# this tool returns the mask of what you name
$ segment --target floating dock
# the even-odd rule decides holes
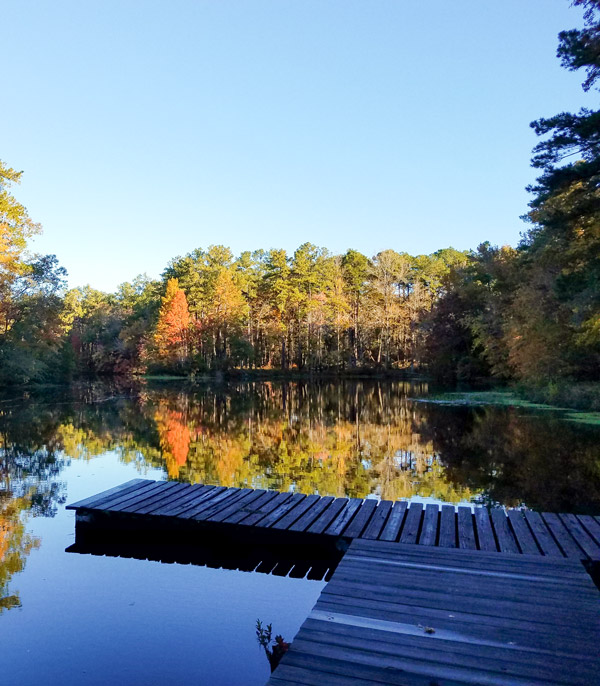
[[[244,488],[231,488],[136,479],[66,507],[76,510],[76,542],[67,551],[188,562],[286,575],[325,578],[328,583],[266,686],[588,686],[600,683],[600,595],[591,575],[597,579],[600,562],[600,517],[446,505],[326,497]]]
[[[574,560],[536,556],[450,550],[366,540],[354,540],[269,681],[268,686],[502,686],[589,686],[600,683],[598,640],[600,636],[600,595],[581,563]]]
[[[427,504],[369,499],[338,498],[245,488],[232,488],[135,479],[117,487],[67,506],[77,511],[77,526],[92,531],[122,532],[130,528],[137,532],[178,531],[197,531],[199,527],[247,537],[251,532],[263,539],[298,541],[302,540],[327,541],[343,546],[356,539],[374,540],[431,547],[448,548],[600,561],[600,516],[561,514],[462,506]]]

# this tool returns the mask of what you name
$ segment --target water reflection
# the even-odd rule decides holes
[[[243,384],[185,392],[177,389],[145,390],[137,399],[140,414],[149,418],[157,438],[146,444],[128,448],[136,454],[142,452],[150,464],[164,466],[170,477],[185,481],[237,486],[247,485],[325,495],[363,497],[372,494],[388,499],[427,497],[447,502],[474,501],[488,504],[523,505],[542,510],[600,512],[599,427],[570,424],[554,414],[493,407],[455,408],[413,402],[410,398],[426,390],[403,383],[338,382],[318,384]]]
[[[49,515],[61,497],[58,476],[65,459],[86,459],[114,450],[124,463],[135,463],[142,474],[147,467],[162,467],[170,478],[195,483],[261,487],[338,496],[364,497],[371,494],[388,499],[428,497],[447,502],[474,501],[549,510],[600,512],[600,427],[567,423],[554,414],[495,407],[451,407],[416,403],[409,398],[426,392],[426,387],[399,382],[343,382],[316,383],[252,383],[228,385],[145,387],[117,393],[106,390],[75,389],[54,401],[31,401],[13,406],[6,402],[0,414],[0,455],[4,488],[19,497],[30,497],[34,514]]]
[[[12,498],[7,494],[1,494],[0,499],[0,614],[5,610],[20,606],[20,600],[18,592],[12,592],[9,586],[9,582],[14,574],[23,570],[25,566],[26,559],[32,549],[39,546],[40,540],[28,534],[25,529],[26,517],[24,513],[30,509],[31,502],[26,498]]]
[[[50,683],[76,684],[135,683],[180,683],[191,680],[215,684],[237,684],[241,673],[248,685],[266,682],[268,668],[264,650],[257,651],[254,623],[260,616],[290,641],[314,603],[323,583],[294,577],[321,578],[336,564],[328,559],[314,560],[248,546],[247,559],[228,559],[226,551],[187,545],[177,551],[146,547],[85,545],[79,551],[103,556],[61,554],[72,543],[73,519],[61,508],[67,496],[73,501],[140,475],[233,486],[255,486],[339,496],[402,498],[430,497],[454,503],[463,500],[600,514],[600,428],[563,422],[557,415],[502,408],[452,408],[413,402],[409,399],[427,389],[394,382],[357,382],[209,385],[188,389],[179,385],[121,388],[93,385],[35,398],[0,399],[0,612],[22,605],[21,611],[2,614],[3,676],[15,683],[32,685],[42,672]],[[50,628],[67,617],[71,630],[69,642]],[[126,558],[193,563],[170,566]],[[260,570],[267,574],[249,574],[223,568]],[[131,656],[131,635],[136,635],[135,655]],[[27,651],[35,644],[35,657]],[[235,651],[229,648],[235,634]]]
[[[13,575],[24,570],[28,554],[41,543],[39,538],[30,535],[26,529],[27,520],[32,516],[53,517],[56,513],[58,505],[64,502],[64,485],[56,479],[67,460],[53,442],[58,416],[41,429],[45,421],[29,406],[17,405],[18,411],[12,403],[10,409],[0,409],[0,611],[20,606],[19,593],[11,590],[10,582]],[[48,438],[41,438],[42,433]]]

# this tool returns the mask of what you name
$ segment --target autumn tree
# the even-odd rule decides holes
[[[180,367],[184,364],[188,356],[188,336],[190,321],[187,299],[176,278],[172,278],[167,281],[166,291],[163,297],[155,332],[153,340],[157,357],[160,361],[174,363]]]
[[[20,183],[23,172],[17,172],[0,160],[0,288],[5,296],[5,288],[10,284],[13,277],[21,272],[23,268],[22,257],[27,245],[27,240],[32,236],[41,231],[41,226],[31,220],[25,207],[15,199],[9,191],[11,185]]]
[[[206,317],[212,333],[213,354],[220,368],[228,366],[228,362],[240,362],[239,358],[234,360],[233,350],[239,353],[243,351],[238,344],[244,329],[243,324],[247,314],[248,306],[240,287],[236,282],[235,275],[232,270],[223,268],[219,271],[212,286],[212,296]]]

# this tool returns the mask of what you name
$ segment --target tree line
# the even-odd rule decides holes
[[[460,252],[449,247],[418,257],[389,249],[370,257],[352,249],[337,255],[306,242],[291,254],[279,249],[249,251],[236,256],[225,246],[211,246],[171,260],[158,280],[140,276],[109,294],[88,287],[65,290],[65,273],[54,256],[30,256],[26,250],[27,241],[39,228],[10,193],[10,185],[20,181],[20,174],[0,162],[0,383],[46,382],[80,376],[155,373],[195,374],[218,371],[269,369],[321,372],[420,370],[449,381],[488,378],[516,381],[538,390],[545,399],[555,400],[576,382],[598,382],[600,371],[600,110],[582,109],[578,114],[563,113],[531,123],[541,140],[534,150],[532,165],[540,171],[526,216],[528,228],[517,248],[482,243],[476,250]],[[596,88],[600,72],[600,0],[573,0],[585,9],[585,28],[560,33],[558,55],[567,70],[586,69],[585,90]],[[587,405],[600,402],[590,385],[583,391]]]

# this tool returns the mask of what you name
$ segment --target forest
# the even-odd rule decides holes
[[[76,378],[165,374],[190,376],[270,369],[288,373],[382,374],[416,372],[451,383],[491,380],[514,384],[531,398],[600,410],[600,110],[583,109],[576,113],[563,112],[531,123],[540,140],[533,151],[532,165],[539,173],[524,220],[527,226],[517,247],[491,245],[486,241],[470,252],[444,248],[428,255],[412,255],[388,248],[371,257],[351,249],[337,255],[306,242],[291,254],[279,249],[258,249],[235,255],[223,245],[213,245],[170,260],[158,280],[141,275],[108,294],[89,287],[66,289],[66,273],[54,255],[31,255],[28,241],[41,230],[12,193],[22,174],[0,161],[0,382],[3,386],[67,382]],[[560,32],[557,55],[565,69],[585,71],[584,90],[597,89],[600,76],[600,1],[573,0],[585,10],[584,28]]]

